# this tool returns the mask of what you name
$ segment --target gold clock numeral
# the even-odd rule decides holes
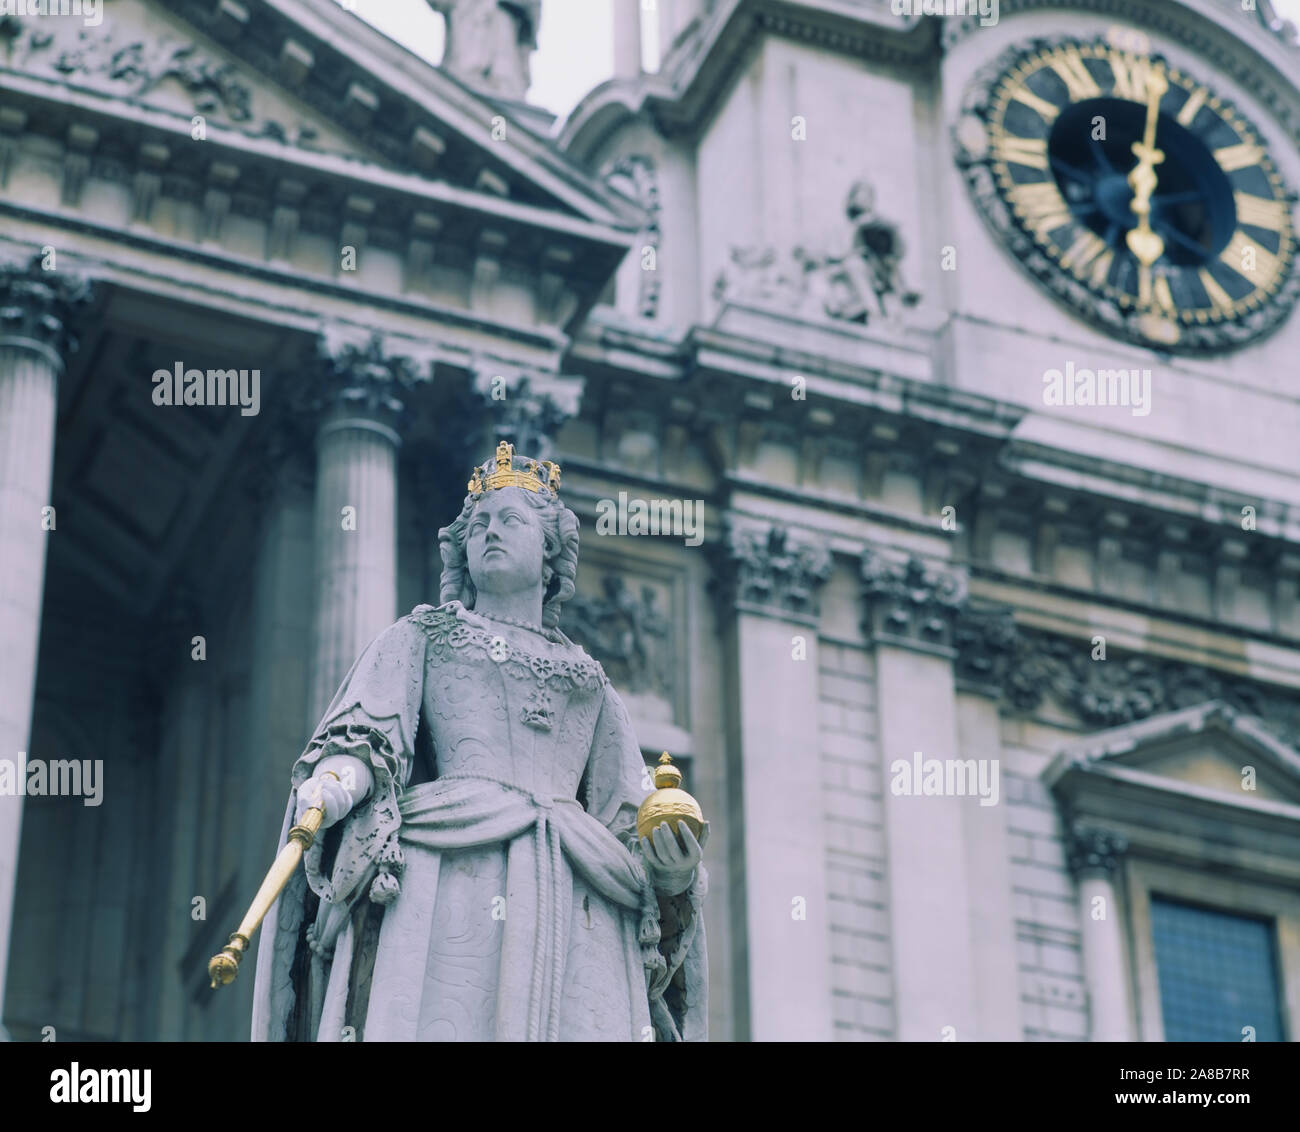
[[[1150,265],[1138,262],[1138,294],[1137,299],[1139,306],[1148,307],[1152,304],[1152,287],[1153,279]]]
[[[1288,205],[1283,201],[1266,199],[1238,191],[1234,195],[1238,223],[1279,233],[1290,224]]]
[[[1047,141],[1041,138],[1026,138],[1000,132],[994,139],[993,146],[994,155],[1003,162],[1014,163],[1044,171],[1048,170]]]
[[[1172,295],[1169,279],[1163,275],[1156,275],[1153,281],[1152,290],[1156,306],[1165,314],[1171,317],[1177,317],[1178,311]]]
[[[1044,238],[1053,230],[1072,221],[1070,211],[1054,182],[1037,182],[1016,186],[1007,193],[1027,226],[1039,238]]]
[[[1112,94],[1117,97],[1132,101],[1145,101],[1147,81],[1151,71],[1151,64],[1149,60],[1140,58],[1130,58],[1118,55],[1110,55],[1107,60],[1111,68],[1113,81]]]
[[[1067,48],[1057,52],[1050,62],[1051,67],[1065,84],[1072,102],[1098,97],[1101,93],[1100,88],[1087,68],[1077,48]]]
[[[1086,281],[1095,287],[1101,287],[1108,277],[1114,254],[1101,238],[1085,229],[1075,239],[1061,257],[1060,263],[1063,268],[1069,270],[1078,278]]]
[[[1197,114],[1208,98],[1208,89],[1203,87],[1197,87],[1190,95],[1179,110],[1176,116],[1176,120],[1180,125],[1190,128]]]
[[[1012,94],[1012,99],[1020,102],[1034,111],[1049,125],[1054,122],[1060,111],[1059,107],[1041,97],[1022,85]]]
[[[1220,260],[1233,270],[1259,287],[1267,287],[1278,273],[1279,265],[1276,257],[1238,230],[1220,255]]]
[[[1264,148],[1253,143],[1243,142],[1214,150],[1213,155],[1222,170],[1230,173],[1259,163],[1265,155]]]
[[[1235,305],[1233,300],[1223,288],[1217,282],[1206,268],[1202,267],[1198,272],[1198,277],[1209,298],[1216,313],[1221,316],[1228,316]]]

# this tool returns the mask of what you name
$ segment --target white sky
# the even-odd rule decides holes
[[[539,48],[532,58],[533,84],[527,99],[563,117],[583,95],[610,76],[613,67],[612,16],[614,4],[640,4],[642,0],[543,0],[543,13],[539,33]],[[435,63],[441,60],[443,45],[442,19],[429,8],[425,0],[336,0],[409,49]],[[1282,16],[1300,24],[1300,0],[1273,0]],[[652,31],[654,13],[646,13],[647,52],[653,55]]]

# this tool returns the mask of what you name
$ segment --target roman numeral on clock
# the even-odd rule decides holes
[[[1151,71],[1151,64],[1149,60],[1140,58],[1131,59],[1121,55],[1110,55],[1107,59],[1112,72],[1112,94],[1117,97],[1132,101],[1145,101],[1147,81]]]
[[[1105,284],[1115,254],[1101,238],[1087,229],[1082,229],[1061,257],[1060,266],[1072,272],[1078,278],[1098,288]]]
[[[1004,162],[1017,164],[1045,171],[1048,169],[1047,145],[1046,139],[1020,137],[1003,132],[995,136],[993,143],[993,151],[996,158]]]
[[[1229,173],[1258,164],[1265,155],[1264,148],[1247,141],[1213,150],[1213,155],[1222,170]]]
[[[1077,49],[1068,48],[1060,51],[1050,61],[1050,67],[1066,85],[1071,101],[1078,101],[1098,97],[1101,93],[1100,87],[1090,73]]]
[[[1191,92],[1176,115],[1177,122],[1184,127],[1190,128],[1200,110],[1208,98],[1208,90],[1203,87],[1199,87]]]
[[[1017,186],[1008,191],[1008,196],[1027,227],[1042,239],[1057,228],[1072,221],[1071,213],[1054,182],[1041,181]]]
[[[1049,125],[1053,123],[1059,114],[1060,108],[1048,100],[1041,97],[1022,85],[1011,96],[1013,100],[1020,102],[1034,111]]]
[[[1267,286],[1278,273],[1279,265],[1276,257],[1238,230],[1219,256],[1220,260],[1230,268],[1259,287]]]
[[[1289,225],[1289,209],[1284,201],[1266,199],[1238,191],[1234,195],[1238,223],[1279,233]]]
[[[1232,310],[1235,304],[1233,299],[1213,277],[1207,269],[1203,267],[1198,270],[1198,278],[1216,314],[1220,316],[1227,316]]]

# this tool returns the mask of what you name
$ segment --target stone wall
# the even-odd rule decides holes
[[[820,765],[827,832],[827,894],[832,958],[833,1016],[837,1040],[886,1040],[893,1037],[895,1024],[891,966],[880,760],[876,729],[874,672],[871,655],[862,649],[823,640],[819,644]]]

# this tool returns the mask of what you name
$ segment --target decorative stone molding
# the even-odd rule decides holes
[[[862,555],[860,574],[861,590],[866,609],[863,624],[864,633],[876,641],[953,656],[953,626],[958,612],[966,600],[968,585],[965,569],[954,565],[928,566],[916,555],[901,561],[887,556],[869,547]]]
[[[232,123],[247,123],[252,119],[250,87],[235,66],[200,48],[196,42],[164,37],[149,41],[116,34],[108,27],[78,28],[75,39],[53,33],[48,18],[9,16],[0,21],[0,43],[4,44],[14,65],[26,72],[48,71],[66,80],[143,100],[164,81],[175,80],[193,100],[194,111],[204,114],[224,114]]]
[[[953,643],[956,650],[955,668],[957,681],[968,689],[996,697],[1000,696],[1019,641],[1018,630],[1011,610],[1007,607],[965,605],[958,608],[953,633]]]
[[[380,427],[386,427],[397,441],[396,429],[405,412],[405,397],[419,382],[414,362],[408,357],[395,355],[386,351],[382,334],[374,333],[363,343],[340,328],[328,328],[317,339],[317,353],[319,364],[318,379],[308,392],[306,407],[323,417],[340,414],[367,418]]]
[[[0,344],[25,346],[43,352],[61,370],[65,356],[76,351],[77,342],[69,327],[75,316],[91,302],[93,295],[91,284],[79,275],[42,269],[43,257],[38,253],[25,263],[0,263]]]
[[[1259,717],[1273,734],[1294,746],[1300,744],[1300,696],[1285,690],[1184,662],[1108,649],[1107,659],[1094,661],[1092,641],[1068,638],[1016,626],[1008,609],[976,607],[959,612],[954,634],[957,680],[971,690],[1000,695],[1005,705],[1014,712],[1035,711],[1048,696],[1078,716],[1081,722],[1092,728],[1112,727],[1217,699],[1245,715]]]
[[[631,693],[649,692],[671,701],[674,693],[676,651],[670,618],[659,610],[654,588],[642,586],[639,599],[630,592],[621,574],[608,573],[602,579],[604,593],[602,598],[578,593],[565,604],[563,619],[566,634],[598,661],[615,684]]]
[[[1067,861],[1071,873],[1077,877],[1090,873],[1111,876],[1117,871],[1128,849],[1128,842],[1126,838],[1116,833],[1077,821],[1069,827],[1066,840]]]
[[[648,219],[639,236],[640,247],[634,252],[638,259],[642,254],[640,248],[650,247],[657,258],[661,243],[661,207],[657,171],[651,158],[642,154],[623,155],[603,169],[602,177],[614,188],[638,203],[647,213]],[[660,290],[660,277],[658,271],[642,271],[638,293],[637,312],[643,318],[655,318],[658,310]]]
[[[475,361],[472,377],[473,389],[480,401],[476,415],[481,433],[476,448],[493,448],[501,439],[511,442],[517,452],[539,460],[551,459],[555,454],[556,437],[563,424],[578,414],[586,379],[567,375],[539,373],[530,374],[492,361],[479,359]],[[488,411],[487,419],[482,412],[484,406]]]
[[[819,615],[818,590],[830,575],[832,564],[831,555],[825,544],[809,536],[792,532],[786,526],[729,514],[724,520],[723,563],[717,578],[717,590],[727,606],[739,611],[751,612],[815,626]]]
[[[905,248],[898,226],[876,213],[874,188],[864,179],[851,185],[844,208],[848,231],[839,249],[823,253],[796,246],[789,255],[789,264],[783,264],[777,250],[770,246],[731,247],[729,264],[719,273],[712,292],[715,299],[761,306],[772,305],[810,317],[822,317],[865,324],[880,318],[896,318],[899,306],[912,307],[921,299],[918,293],[906,287],[900,267]]]

